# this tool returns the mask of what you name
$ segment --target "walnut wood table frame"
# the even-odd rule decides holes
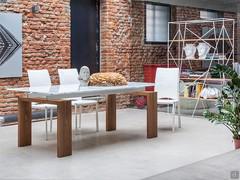
[[[18,97],[18,111],[19,109],[18,118],[18,147],[29,146],[32,144],[32,108],[31,103],[34,102],[53,104],[57,105],[57,157],[63,157],[67,156],[72,155],[72,108],[70,100],[51,100],[38,98],[34,98]],[[157,137],[157,93],[155,92],[144,91],[142,92],[132,93],[135,95],[141,95],[147,97],[147,138],[152,138]],[[112,131],[116,130],[116,94],[112,94],[107,96],[106,109],[106,131]]]

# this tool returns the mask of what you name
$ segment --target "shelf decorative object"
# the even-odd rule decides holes
[[[173,64],[180,68],[181,76],[181,80],[188,82],[188,87],[184,87],[184,96],[181,98],[190,99],[196,99],[196,104],[192,114],[194,116],[199,103],[203,103],[207,100],[213,100],[211,99],[203,99],[200,95],[198,83],[201,83],[201,91],[206,90],[206,88],[215,88],[217,84],[220,88],[228,81],[223,74],[213,75],[210,73],[210,69],[217,64],[232,66],[234,63],[234,53],[235,41],[234,43],[235,20],[227,18],[217,18],[215,19],[211,19],[183,21],[169,22],[168,27],[169,32],[167,53],[168,67]],[[218,93],[214,93],[216,97]],[[213,91],[217,92],[217,90]]]
[[[196,50],[196,46],[193,44],[186,44],[184,48],[183,48],[185,52],[186,58],[187,59],[194,59],[195,57]]]
[[[79,77],[80,85],[81,86],[88,86],[89,81],[90,77],[90,69],[86,66],[82,66],[80,69]]]
[[[204,43],[199,43],[197,47],[197,48],[199,59],[203,60],[206,59],[207,56],[209,52],[210,48],[210,46],[208,44]]]
[[[205,99],[211,99],[218,98],[220,93],[220,91],[216,88],[212,88],[206,87],[201,91],[200,96],[201,97]]]

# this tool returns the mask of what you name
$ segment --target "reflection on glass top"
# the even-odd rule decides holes
[[[119,90],[119,91],[123,90],[127,90],[143,88],[147,87],[154,86],[154,83],[143,83],[133,82],[129,82],[128,85],[120,86],[88,86],[84,87],[79,85],[80,84],[61,85],[45,86],[34,87],[18,88],[12,88],[8,90],[10,90],[22,92],[31,93],[48,94],[52,95],[61,94],[78,93],[97,92],[110,91],[114,91]]]

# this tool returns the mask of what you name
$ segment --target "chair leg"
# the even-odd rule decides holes
[[[82,106],[80,104],[79,111],[79,128],[81,128],[81,118],[82,110]]]
[[[50,112],[50,132],[52,132],[53,120],[53,109],[51,107]]]
[[[168,103],[167,108],[167,113],[170,113],[170,105]]]
[[[172,106],[172,113],[173,117],[172,126],[172,131],[175,132],[175,113],[176,105],[175,102]]]
[[[98,112],[98,103],[96,103],[96,132],[99,132],[99,125]]]
[[[178,102],[178,128],[181,128],[182,124],[181,126],[181,120],[180,107],[180,102]]]
[[[48,110],[49,109],[45,108],[45,126],[46,136],[46,140],[48,140],[48,127],[47,116]]]
[[[75,124],[75,128],[77,134],[78,125],[77,118],[77,105],[75,103],[74,108],[74,112]]]

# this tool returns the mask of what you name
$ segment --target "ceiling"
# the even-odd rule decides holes
[[[163,3],[167,4],[178,5],[193,7],[209,9],[217,10],[222,11],[239,12],[240,12],[240,0],[131,0],[134,1],[147,1]]]

